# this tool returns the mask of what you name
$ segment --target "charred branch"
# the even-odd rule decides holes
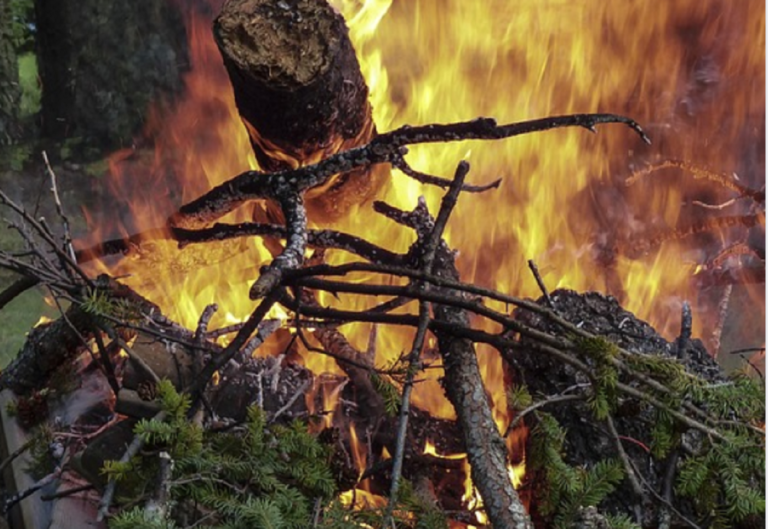
[[[399,160],[405,146],[426,143],[450,142],[474,139],[496,140],[563,127],[580,127],[594,131],[597,124],[620,123],[632,128],[646,143],[650,141],[638,124],[629,118],[610,114],[577,114],[539,119],[499,126],[494,119],[486,118],[444,125],[406,126],[378,136],[366,145],[333,155],[315,164],[291,170],[268,173],[249,171],[235,177],[182,207],[168,220],[171,226],[193,228],[207,225],[238,207],[246,201],[257,199],[279,199],[276,192],[287,187],[298,193],[326,183],[333,175],[377,164],[388,163]]]

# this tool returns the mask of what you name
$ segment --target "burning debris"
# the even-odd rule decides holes
[[[762,387],[744,375],[727,378],[692,334],[691,312],[686,303],[679,338],[671,344],[609,297],[556,290],[550,294],[540,270],[530,262],[543,298],[536,302],[461,278],[461,246],[446,235],[457,202],[472,195],[491,196],[500,184],[468,185],[469,162],[459,162],[451,179],[416,171],[405,157],[408,147],[468,140],[501,140],[561,128],[623,124],[651,143],[635,120],[611,114],[573,114],[500,125],[492,118],[377,131],[361,72],[341,17],[321,0],[273,3],[229,1],[213,29],[234,89],[234,101],[261,169],[233,170],[224,181],[182,192],[182,206],[160,216],[150,209],[146,217],[160,223],[74,251],[63,210],[64,241],[2,192],[0,200],[18,216],[13,224],[28,244],[25,253],[0,252],[0,264],[25,278],[0,296],[4,303],[25,288],[41,283],[62,306],[62,318],[34,329],[20,355],[0,376],[0,386],[16,392],[27,425],[41,418],[43,400],[54,421],[36,439],[45,441],[46,471],[32,488],[5,501],[6,511],[47,484],[72,478],[91,490],[91,519],[116,527],[153,526],[404,527],[489,526],[506,528],[593,526],[648,527],[750,526],[763,512],[764,444]],[[208,291],[220,305],[195,306],[193,322],[161,272],[196,284],[214,269],[237,280]],[[429,188],[446,189],[437,210],[423,197],[403,207],[387,199],[390,166]],[[64,423],[53,401],[72,391],[64,382],[88,376],[103,381]],[[376,195],[372,208],[393,238],[379,238],[375,231],[346,230]],[[234,315],[226,305],[235,294],[249,298],[247,313]],[[447,396],[447,411],[430,407],[429,392]],[[764,213],[758,206],[747,227],[764,226]],[[759,204],[763,191],[738,192]]]

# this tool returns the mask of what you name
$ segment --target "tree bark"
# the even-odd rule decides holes
[[[493,419],[480,372],[473,344],[470,340],[457,338],[443,333],[436,333],[445,371],[445,391],[456,412],[466,445],[472,480],[483,499],[486,512],[493,527],[499,529],[529,529],[533,527],[522,503],[510,480],[507,469],[507,448]],[[435,319],[463,327],[470,327],[468,314],[464,310],[441,305],[434,305]],[[440,275],[455,280],[460,280],[451,255],[443,248],[439,248],[435,260],[435,269]]]
[[[253,149],[261,168],[269,172],[315,163],[328,156],[369,142],[376,133],[365,83],[343,19],[325,0],[295,0],[277,3],[271,0],[228,0],[214,23],[214,33],[233,87],[238,111],[248,131]],[[341,216],[352,206],[372,196],[382,182],[385,172],[362,170],[338,176],[320,189],[312,190],[308,195],[310,212],[318,212],[331,219]]]
[[[18,138],[20,130],[18,113],[20,97],[20,91],[16,53],[13,41],[13,16],[10,0],[0,0],[0,146],[11,144]]]

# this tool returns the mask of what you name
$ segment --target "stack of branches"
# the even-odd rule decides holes
[[[170,218],[168,228],[74,252],[68,234],[62,244],[53,237],[50,230],[2,193],[0,199],[22,219],[13,225],[26,237],[27,249],[21,253],[0,252],[0,264],[25,276],[22,286],[40,282],[57,299],[72,303],[59,320],[34,332],[28,340],[29,353],[18,357],[0,377],[1,386],[22,393],[45,382],[60,364],[71,360],[44,346],[63,335],[85,347],[93,337],[101,353],[95,356],[116,394],[122,390],[103,337],[134,358],[124,330],[159,336],[198,353],[195,375],[176,387],[184,405],[163,394],[175,404],[161,406],[152,417],[153,428],[139,430],[120,460],[123,465],[133,461],[146,442],[171,442],[160,425],[182,414],[214,431],[221,426],[210,413],[211,380],[235,360],[249,358],[275,326],[265,318],[276,303],[292,313],[290,328],[311,352],[310,332],[347,373],[369,418],[370,431],[391,430],[381,425],[385,406],[380,377],[398,383],[396,434],[388,436],[393,456],[386,466],[390,492],[380,527],[389,527],[401,512],[403,463],[409,443],[410,395],[417,376],[425,366],[421,355],[429,332],[436,338],[444,372],[444,389],[456,412],[458,431],[487,517],[493,527],[526,528],[534,526],[509,478],[510,454],[493,418],[478,366],[475,345],[488,344],[514,367],[519,350],[531,351],[578,374],[578,383],[556,394],[527,394],[520,389],[512,400],[520,412],[508,429],[518,426],[525,415],[535,419],[531,443],[545,439],[535,464],[543,468],[551,487],[538,493],[558,495],[557,506],[539,513],[543,521],[564,527],[581,517],[595,517],[589,509],[626,478],[660,526],[702,526],[710,522],[741,523],[765,511],[761,493],[764,432],[756,423],[763,414],[745,380],[712,382],[686,367],[682,359],[662,356],[650,358],[612,342],[561,316],[547,292],[539,303],[462,282],[442,233],[461,192],[480,192],[494,187],[466,185],[469,164],[460,162],[452,179],[417,174],[422,181],[448,189],[435,218],[421,200],[411,212],[377,201],[374,210],[416,233],[416,240],[403,255],[342,232],[308,229],[304,193],[338,174],[382,164],[402,165],[406,145],[472,139],[500,139],[559,127],[576,126],[592,130],[602,123],[623,123],[649,141],[634,120],[609,114],[580,114],[502,125],[486,118],[461,123],[402,128],[380,135],[363,146],[332,155],[314,165],[269,173],[245,172],[184,206]],[[205,310],[196,332],[181,331],[151,304],[108,277],[91,278],[79,267],[86,259],[123,250],[157,236],[174,238],[180,246],[253,235],[286,241],[272,262],[264,267],[249,293],[258,305],[224,348],[216,344],[207,328],[215,306]],[[572,399],[588,402],[593,422],[603,424],[615,442],[616,464],[580,469],[569,465],[560,454],[564,438],[557,424],[541,410]],[[671,476],[661,491],[625,453],[617,416],[629,401],[654,411],[663,425],[663,448],[647,461],[665,460]],[[416,331],[410,352],[401,359],[399,371],[378,371],[370,358],[355,351],[339,330],[353,322],[412,327]],[[210,224],[247,201],[259,199],[275,201],[286,224]],[[157,468],[158,486],[148,492],[145,512],[166,519],[177,478],[167,451]],[[314,294],[319,292],[390,298],[370,310],[352,311],[319,304]],[[358,261],[338,266],[304,261],[307,248],[347,251],[362,258]],[[649,521],[648,512],[632,512],[609,519],[614,526],[634,527]],[[114,473],[102,492],[98,518],[109,515],[116,486]],[[551,324],[545,331],[508,312],[510,304]],[[357,271],[382,277],[380,284],[360,284],[342,280]],[[121,314],[97,308],[103,299],[128,301]],[[156,385],[161,379],[146,362],[141,368]],[[557,476],[569,477],[569,486],[556,487]],[[325,510],[314,514],[314,525],[321,526]],[[200,516],[217,522],[216,512],[202,511]],[[494,323],[498,332],[489,332],[481,319]],[[21,289],[16,286],[2,294],[6,300]],[[398,286],[384,280],[392,276],[406,281]],[[416,305],[412,312],[395,311],[412,303]],[[681,340],[690,340],[690,325],[681,334]],[[707,502],[698,502],[706,488]],[[52,332],[55,338],[34,334]],[[714,487],[709,478],[722,480]]]

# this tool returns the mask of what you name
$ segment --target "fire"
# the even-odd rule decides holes
[[[428,173],[449,177],[462,158],[473,163],[468,181],[481,184],[503,176],[502,188],[487,193],[462,196],[445,234],[450,246],[461,251],[458,264],[464,280],[525,297],[540,295],[525,262],[534,258],[549,289],[600,290],[620,297],[625,306],[671,337],[678,327],[681,301],[690,300],[696,315],[694,333],[699,335],[716,314],[699,298],[690,280],[704,252],[688,240],[670,241],[642,256],[628,257],[622,248],[643,240],[655,229],[672,228],[691,215],[680,180],[650,179],[627,188],[622,184],[634,169],[658,158],[673,157],[740,173],[743,180],[758,182],[761,176],[743,141],[762,127],[764,78],[751,73],[763,72],[765,21],[758,1],[599,2],[583,0],[541,2],[534,0],[438,1],[332,0],[345,17],[368,84],[378,130],[385,131],[404,124],[457,121],[489,115],[503,123],[574,112],[611,112],[629,115],[646,127],[656,144],[648,149],[626,132],[605,127],[597,136],[576,130],[556,131],[499,142],[472,142],[411,148],[408,160],[413,167]],[[257,167],[206,17],[191,8],[186,15],[193,65],[186,79],[186,94],[170,113],[154,109],[147,132],[158,148],[149,175],[136,171],[138,151],[124,151],[113,155],[111,183],[116,197],[131,204],[130,221],[115,227],[97,218],[94,240],[159,227],[178,206],[243,171]],[[271,254],[261,241],[250,239],[177,249],[173,243],[153,242],[144,252],[116,263],[98,264],[156,302],[168,316],[193,329],[205,305],[215,301],[221,307],[210,328],[245,319],[255,306],[246,293]],[[333,226],[395,251],[406,251],[414,236],[361,204]],[[508,425],[502,362],[491,348],[479,347],[478,358],[500,431]],[[411,209],[422,194],[435,214],[443,191],[418,184],[396,171],[380,198],[396,206]],[[455,417],[437,382],[442,372],[432,369],[414,391],[414,404],[440,417]],[[376,341],[377,365],[387,366],[412,344],[410,331],[381,328]],[[344,333],[353,345],[365,351],[370,327],[345,325]],[[321,302],[362,310],[370,301],[350,296],[321,298]],[[316,373],[339,372],[330,359],[307,355],[306,365]],[[224,221],[251,221],[251,209],[241,208]],[[329,252],[328,261],[335,264],[353,259],[349,255]],[[522,464],[510,470],[519,479],[524,471]],[[509,447],[519,449],[520,439],[509,438]],[[215,12],[222,2],[208,0]]]

